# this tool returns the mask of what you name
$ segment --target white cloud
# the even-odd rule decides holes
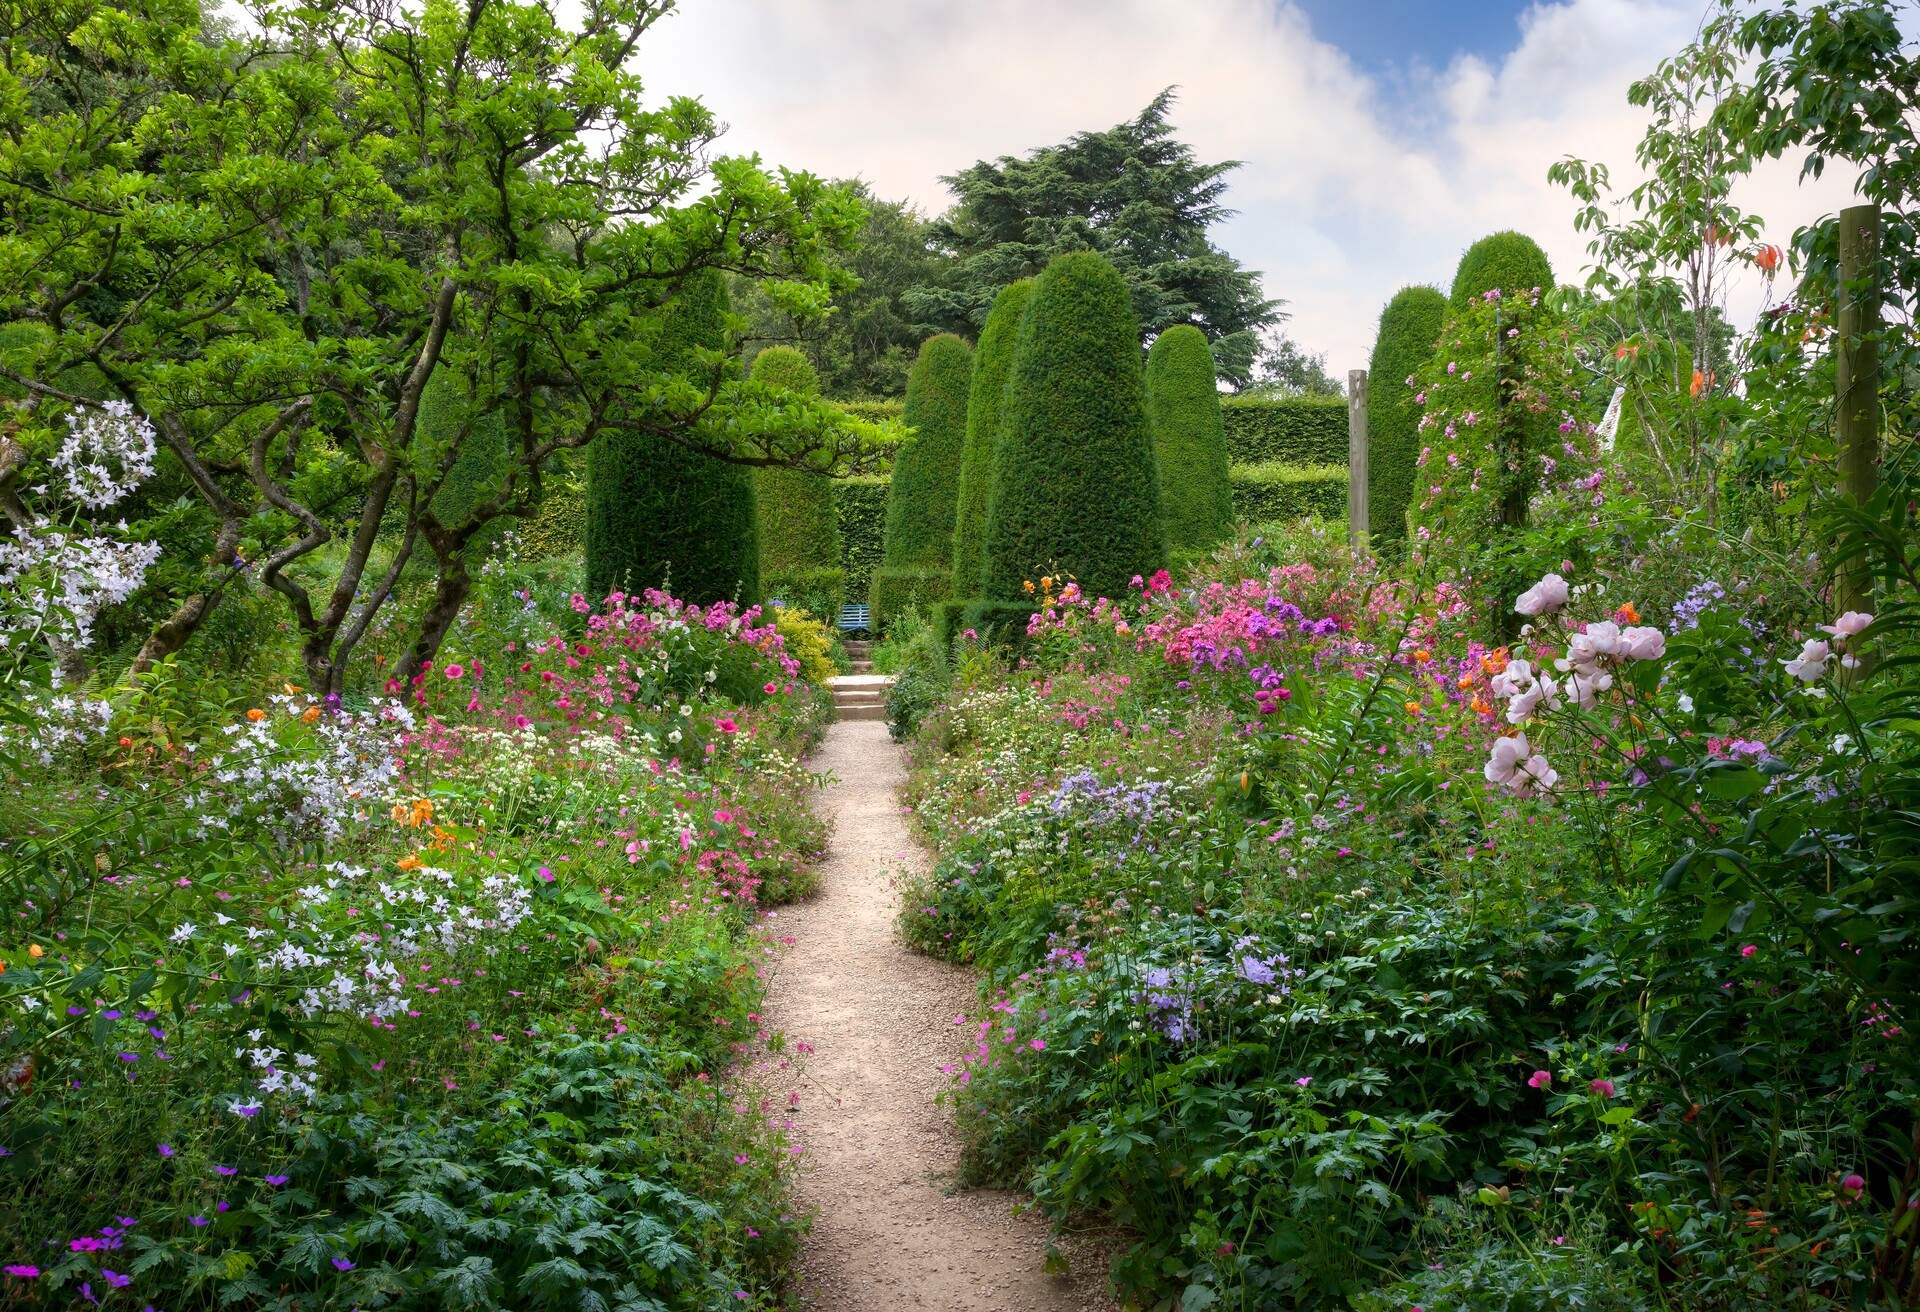
[[[980,158],[1018,153],[1129,117],[1165,85],[1181,86],[1175,126],[1205,159],[1241,158],[1227,200],[1239,212],[1216,237],[1291,305],[1291,333],[1340,372],[1365,365],[1380,305],[1406,282],[1447,283],[1463,246],[1488,231],[1517,227],[1543,243],[1564,281],[1578,277],[1587,237],[1572,230],[1573,201],[1546,181],[1547,166],[1566,153],[1606,160],[1625,191],[1644,117],[1625,102],[1628,85],[1692,38],[1702,0],[1573,0],[1536,4],[1522,15],[1514,49],[1495,64],[1467,56],[1419,73],[1392,93],[1312,33],[1306,17],[1285,0],[972,0],[691,0],[642,44],[641,68],[655,93],[697,93],[731,128],[722,147],[829,176],[864,176],[881,193],[939,211],[950,199],[938,179]],[[1767,219],[1769,237],[1783,244],[1797,225],[1846,203],[1847,183],[1835,177],[1801,188],[1793,164],[1760,173],[1735,198]],[[1732,295],[1735,318],[1758,306],[1758,283]]]

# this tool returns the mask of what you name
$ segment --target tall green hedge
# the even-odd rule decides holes
[[[1019,334],[996,455],[983,569],[984,595],[990,602],[1020,604],[1026,595],[1021,585],[1038,571],[1055,567],[1078,579],[1089,593],[1120,596],[1134,574],[1151,573],[1165,565],[1166,553],[1151,435],[1147,426],[1138,327],[1124,278],[1099,253],[1077,252],[1056,257],[1038,278]]]
[[[831,478],[798,469],[762,468],[755,474],[762,586],[767,596],[805,607],[823,618],[835,619],[844,596],[844,576],[840,566],[841,546]],[[819,389],[815,368],[801,351],[788,345],[764,348],[753,360],[752,380],[802,395],[815,395]]]
[[[1433,356],[1448,309],[1447,299],[1434,287],[1414,285],[1403,288],[1384,306],[1369,367],[1368,404],[1368,517],[1371,536],[1384,543],[1402,542],[1407,533],[1406,517],[1420,445],[1417,427],[1422,408],[1414,399],[1416,392],[1406,381]]]
[[[753,480],[746,468],[692,452],[651,435],[614,430],[598,437],[588,449],[584,551],[589,598],[598,600],[614,589],[630,591],[652,586],[667,587],[684,599],[701,603],[731,598],[757,602],[760,589]],[[723,349],[728,345],[728,300],[724,277],[716,272],[691,279],[662,331],[657,358],[666,369],[696,348]]]
[[[1159,335],[1149,352],[1145,374],[1149,421],[1153,437],[1163,521],[1169,551],[1181,555],[1198,554],[1231,535],[1234,510],[1228,480],[1228,464],[1214,360],[1204,333],[1191,325],[1177,325]]]
[[[1504,291],[1540,289],[1544,292],[1553,288],[1553,275],[1547,256],[1538,244],[1524,234],[1509,230],[1492,234],[1477,241],[1465,251],[1457,268],[1449,299],[1451,309],[1460,310],[1474,297],[1494,288]]]
[[[886,474],[869,474],[834,480],[835,505],[841,540],[841,563],[847,596],[858,598],[867,596],[873,574],[883,563],[885,528],[891,480]]]
[[[1222,424],[1229,460],[1234,463],[1281,461],[1303,464],[1346,462],[1348,439],[1347,402],[1341,397],[1291,397],[1229,396],[1222,399]]]
[[[463,522],[482,496],[498,493],[507,456],[505,424],[498,412],[480,418],[463,440],[460,439],[460,385],[452,374],[437,370],[422,393],[418,418],[419,437],[440,450],[453,441],[462,440],[454,460],[431,503],[436,516],[447,524]]]
[[[1236,520],[1253,526],[1311,516],[1326,519],[1345,519],[1347,510],[1348,470],[1345,465],[1292,465],[1280,462],[1234,465],[1229,476]]]
[[[911,434],[896,456],[889,496],[884,565],[874,575],[870,593],[874,629],[884,630],[893,616],[909,605],[927,605],[947,596],[962,449],[965,443],[974,350],[954,334],[939,334],[924,342],[908,380],[903,418]]]
[[[965,438],[958,481],[958,498],[953,539],[950,596],[957,601],[980,594],[988,509],[992,486],[995,453],[1007,383],[1022,320],[1030,303],[1034,280],[1026,277],[1008,285],[999,292],[984,324],[977,347],[967,409]]]

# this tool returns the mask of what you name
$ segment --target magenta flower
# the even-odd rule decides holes
[[[464,667],[458,663],[449,663],[443,671],[445,677],[450,680],[458,680],[462,678],[465,672]]]
[[[1529,1078],[1527,1082],[1530,1087],[1537,1089],[1547,1088],[1550,1084],[1552,1079],[1550,1072],[1543,1070],[1536,1070]]]
[[[170,1144],[164,1142],[157,1144],[157,1149],[158,1155],[164,1159],[170,1159],[175,1155],[175,1151]]]
[[[270,1174],[262,1177],[269,1186],[277,1188],[283,1186],[289,1181],[290,1177],[283,1174]]]
[[[1589,1087],[1590,1091],[1605,1098],[1610,1098],[1614,1097],[1616,1090],[1612,1081],[1602,1078],[1596,1078],[1590,1082]]]
[[[1750,943],[1742,946],[1739,950],[1741,958],[1751,958],[1757,951],[1757,945]]]
[[[1028,1047],[1035,1051],[1044,1051],[1047,1045],[1044,1040],[1037,1037],[1029,1041]]]
[[[1866,1183],[1863,1177],[1857,1173],[1850,1173],[1841,1180],[1841,1189],[1850,1196],[1857,1196],[1863,1192]]]
[[[29,1264],[9,1264],[4,1267],[5,1274],[22,1279],[36,1279],[40,1274],[40,1269],[36,1266]]]
[[[337,1271],[344,1272],[354,1269],[355,1264],[349,1258],[337,1256],[331,1259],[332,1265]]]

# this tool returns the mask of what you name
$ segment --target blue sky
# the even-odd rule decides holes
[[[1365,364],[1381,305],[1406,283],[1448,284],[1460,252],[1481,234],[1516,227],[1543,244],[1561,281],[1583,279],[1587,237],[1572,229],[1573,201],[1546,181],[1547,167],[1568,153],[1611,164],[1621,194],[1630,189],[1644,115],[1626,103],[1627,86],[1694,38],[1708,0],[1428,0],[808,0],[683,0],[680,9],[641,44],[639,65],[653,92],[698,94],[730,127],[720,148],[831,177],[863,177],[881,194],[938,213],[950,200],[938,178],[981,158],[1020,153],[1129,118],[1166,85],[1181,87],[1173,124],[1204,160],[1241,159],[1225,200],[1239,212],[1214,235],[1290,307],[1289,333],[1339,373]],[[1784,245],[1796,226],[1846,203],[1850,178],[1800,188],[1792,162],[1763,171],[1735,197],[1766,220],[1766,239]],[[1752,318],[1766,290],[1757,283],[1731,288],[1726,308],[1737,322]]]
[[[1527,5],[1520,0],[1301,0],[1297,7],[1306,13],[1316,35],[1345,52],[1362,68],[1384,79],[1394,79],[1416,64],[1443,66],[1462,54],[1494,60],[1512,50],[1519,40],[1518,18]]]

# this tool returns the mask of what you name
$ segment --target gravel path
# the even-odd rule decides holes
[[[896,871],[926,859],[908,834],[896,794],[904,778],[904,755],[877,720],[834,723],[812,766],[836,777],[817,801],[836,827],[814,899],[776,912],[768,928],[792,945],[778,957],[766,1014],[770,1027],[814,1048],[796,1075],[787,1070],[764,1083],[785,1103],[790,1089],[800,1094],[793,1118],[802,1152],[799,1194],[816,1215],[797,1278],[796,1303],[815,1312],[895,1312],[900,1309],[1012,1312],[1105,1309],[1103,1259],[1089,1247],[1068,1244],[1070,1276],[1053,1278],[1041,1269],[1048,1231],[1043,1217],[1016,1214],[1016,1195],[985,1191],[955,1192],[951,1179],[959,1148],[947,1111],[933,1101],[949,1080],[937,1067],[958,1058],[968,1034],[952,1022],[975,1004],[975,982],[968,971],[912,953],[894,936]]]

